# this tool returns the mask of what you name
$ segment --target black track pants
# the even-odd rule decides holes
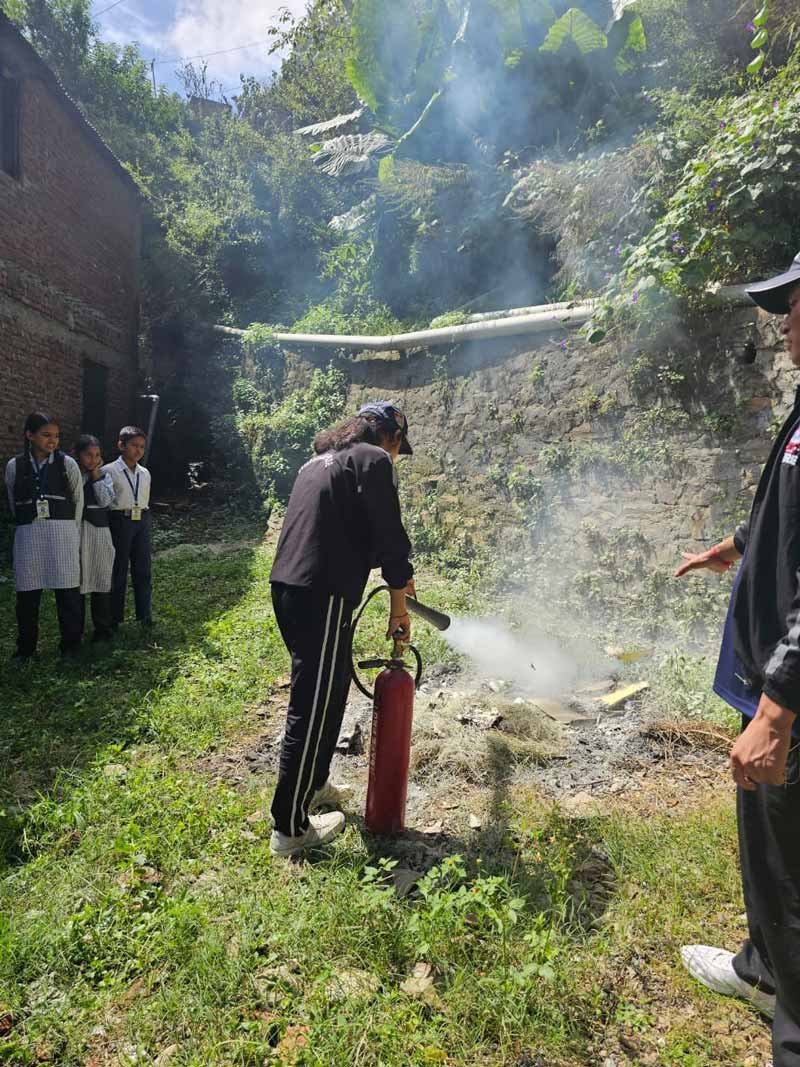
[[[755,791],[738,790],[737,807],[741,870],[750,936],[734,960],[734,969],[744,981],[778,997],[773,1025],[773,1067],[800,1067],[800,751],[794,738],[788,760],[785,786],[758,785]]]
[[[79,647],[82,635],[81,600],[79,589],[75,588],[54,590],[61,638],[60,645],[62,652],[69,653]],[[37,648],[39,627],[39,612],[42,589],[16,593],[16,611],[18,627],[17,654],[25,657],[33,655]]]
[[[302,835],[308,825],[308,806],[312,795],[327,780],[344,713],[350,682],[350,652],[352,616],[356,605],[326,592],[273,583],[272,596],[275,613],[282,637],[292,656],[291,690],[280,760],[279,776],[272,807],[272,813],[276,829],[290,836]]]

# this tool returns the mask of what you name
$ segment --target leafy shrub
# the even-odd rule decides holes
[[[649,53],[658,63],[652,73],[657,86],[668,84],[677,88],[680,92],[695,91],[713,99],[727,81],[733,82],[752,57],[746,26],[751,13],[760,5],[754,3],[749,12],[746,5],[731,5],[728,0],[662,0],[642,0],[641,6]]]
[[[257,486],[267,506],[286,499],[299,468],[308,459],[315,434],[341,417],[346,399],[346,379],[341,370],[330,364],[326,370],[315,370],[307,386],[289,391],[279,400],[273,401],[247,380],[240,380],[233,389],[237,410],[233,423],[237,436],[248,457]]]
[[[367,239],[344,242],[323,256],[322,277],[334,282],[334,289],[323,301],[313,306],[293,325],[292,330],[299,333],[335,333],[339,334],[366,333],[382,335],[402,332],[402,326],[388,306],[374,296],[375,244]]]
[[[469,312],[457,311],[451,311],[438,316],[430,322],[430,328],[434,329],[454,327],[467,323],[469,319]]]
[[[597,312],[589,331],[598,338],[597,329],[613,322],[634,324],[640,328],[657,329],[683,306],[702,303],[710,285],[761,276],[790,260],[800,239],[800,192],[793,178],[800,163],[800,94],[794,86],[797,66],[795,61],[770,83],[745,96],[729,100],[713,135],[683,167],[656,223],[638,243],[622,250],[623,268],[606,289],[604,305]]]
[[[643,143],[632,148],[566,161],[539,160],[519,176],[505,203],[515,214],[529,222],[540,232],[556,239],[555,254],[561,268],[555,278],[565,291],[584,294],[602,289],[619,267],[621,247],[646,230],[649,221],[643,205],[635,201],[634,194],[653,167],[655,154],[651,146]],[[620,211],[620,204],[634,203],[628,211]]]
[[[739,726],[740,716],[712,692],[712,685],[716,663],[716,658],[674,651],[666,655],[651,674],[651,689],[646,702],[658,715],[676,719],[688,718],[709,721],[734,730]]]

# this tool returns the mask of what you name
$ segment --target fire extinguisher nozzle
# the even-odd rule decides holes
[[[448,629],[451,624],[451,620],[449,616],[423,604],[417,599],[407,595],[406,600],[406,604],[410,612],[418,616],[440,631],[444,631]]]

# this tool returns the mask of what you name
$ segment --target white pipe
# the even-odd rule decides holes
[[[512,317],[516,317],[536,313],[581,307],[593,303],[589,301],[573,301],[575,300],[543,305],[519,307],[501,311],[478,313],[467,316],[466,322],[470,323],[497,320]]]
[[[143,458],[143,466],[147,465],[152,444],[153,435],[157,413],[159,408],[160,400],[160,395],[142,395],[141,399],[150,401],[152,405],[149,417],[149,421],[146,440],[145,451]]]
[[[755,304],[751,297],[747,294],[745,285],[740,285],[734,285],[722,286],[712,293],[714,297],[717,301],[730,304],[755,307]]]
[[[419,331],[396,335],[340,335],[284,333],[273,333],[270,338],[274,343],[287,346],[327,346],[360,351],[400,351],[412,348],[461,343],[467,341],[545,332],[554,328],[576,327],[588,321],[594,308],[593,304],[584,303],[557,310],[534,310],[530,313],[449,327]],[[241,337],[248,331],[216,324],[213,330],[226,334]]]

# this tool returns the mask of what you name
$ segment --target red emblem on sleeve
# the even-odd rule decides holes
[[[800,453],[800,428],[796,429],[786,447],[782,459],[782,463],[788,464],[793,466],[797,464]]]

